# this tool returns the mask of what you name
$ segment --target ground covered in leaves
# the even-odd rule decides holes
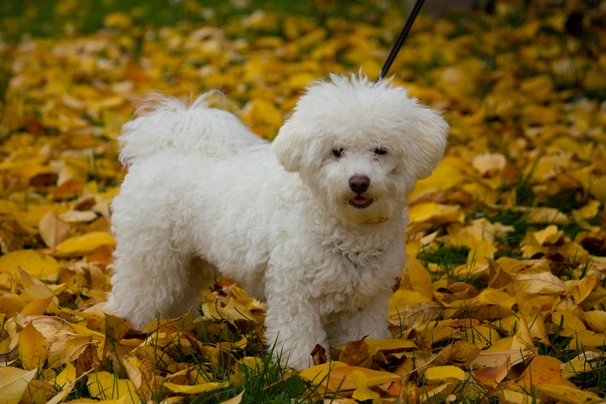
[[[389,318],[394,339],[356,341],[328,352],[314,352],[316,366],[299,374],[268,358],[262,343],[264,306],[228,279],[221,282],[202,300],[202,322],[191,315],[150,324],[143,332],[132,331],[126,322],[103,312],[114,240],[109,232],[111,202],[125,173],[117,161],[116,134],[132,115],[139,95],[151,90],[189,98],[212,87],[226,92],[222,107],[238,113],[261,137],[273,138],[305,85],[332,72],[363,71],[375,78],[406,15],[399,3],[379,2],[351,3],[346,8],[330,0],[257,9],[257,2],[233,1],[210,9],[191,0],[163,5],[171,21],[159,20],[155,2],[118,11],[92,9],[91,2],[61,0],[46,8],[5,2],[0,51],[0,403],[117,402],[284,403],[317,401],[391,403],[437,402],[586,403],[606,401],[606,145],[606,9],[604,2],[496,1],[492,12],[466,12],[446,18],[420,17],[392,70],[395,84],[406,86],[414,97],[443,111],[452,128],[446,157],[431,177],[420,182],[411,196],[407,251],[409,262],[390,304]],[[29,28],[40,37],[20,35]]]

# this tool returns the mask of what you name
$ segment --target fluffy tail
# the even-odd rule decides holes
[[[216,92],[210,92],[202,95],[189,107],[175,98],[158,97],[150,101],[137,112],[141,115],[124,125],[119,140],[121,148],[120,161],[125,165],[130,165],[140,159],[144,159],[164,150],[172,150],[185,154],[190,154],[194,153],[201,156],[221,158],[236,154],[249,147],[266,142],[252,133],[235,115],[226,111],[209,107],[207,99]]]

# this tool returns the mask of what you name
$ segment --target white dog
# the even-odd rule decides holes
[[[209,107],[203,95],[189,108],[174,100],[163,100],[154,111],[125,124],[121,138],[121,160],[130,170],[113,205],[112,229],[117,241],[111,292],[106,310],[126,318],[139,330],[159,316],[179,316],[198,305],[202,289],[210,287],[218,273],[231,277],[257,298],[267,301],[266,336],[270,343],[275,341],[277,350],[289,356],[288,364],[300,369],[310,366],[312,349],[319,343],[326,349],[363,337],[389,338],[387,313],[393,280],[400,275],[405,261],[404,231],[407,225],[407,196],[419,178],[428,177],[444,154],[448,125],[438,113],[422,106],[402,88],[391,86],[387,80],[375,85],[365,77],[343,77],[332,75],[329,81],[312,84],[298,102],[293,114],[271,144],[252,134],[233,114]]]

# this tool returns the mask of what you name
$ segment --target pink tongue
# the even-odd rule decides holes
[[[367,202],[368,200],[368,199],[362,196],[357,196],[352,200],[357,204],[363,204]]]

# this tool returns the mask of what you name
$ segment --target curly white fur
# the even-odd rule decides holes
[[[443,156],[448,126],[440,115],[408,97],[406,91],[385,81],[375,85],[364,77],[331,76],[331,81],[314,83],[300,99],[291,118],[285,123],[272,145],[252,134],[233,114],[209,107],[203,95],[189,108],[174,100],[162,100],[152,111],[123,126],[121,160],[130,170],[113,205],[112,229],[117,241],[112,284],[107,310],[130,320],[133,326],[140,329],[159,316],[178,316],[198,304],[201,291],[211,285],[219,273],[233,278],[258,299],[267,300],[266,335],[270,343],[276,341],[277,351],[287,354],[290,365],[300,369],[310,365],[310,353],[316,344],[337,346],[361,337],[388,338],[387,305],[394,279],[400,275],[405,259],[403,236],[407,221],[406,198],[418,179],[429,175]],[[362,194],[353,192],[348,181],[354,174],[368,177],[371,186]],[[372,203],[363,209],[351,201],[357,196]]]

